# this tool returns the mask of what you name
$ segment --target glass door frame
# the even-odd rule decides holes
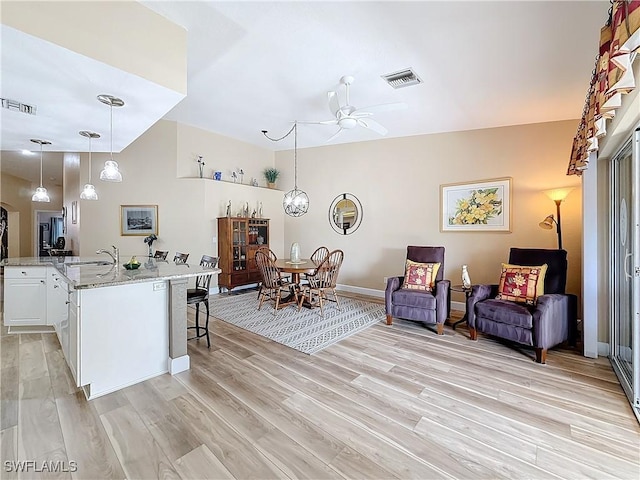
[[[610,235],[610,245],[609,249],[610,263],[609,277],[610,281],[610,353],[609,357],[613,368],[633,408],[634,413],[640,422],[640,189],[640,126],[632,134],[631,138],[624,141],[621,147],[612,157],[610,164],[610,193],[609,197]],[[631,249],[630,260],[625,259],[629,264],[629,270],[625,273],[631,276],[631,302],[629,315],[632,315],[631,328],[632,368],[630,379],[625,372],[626,368],[617,357],[619,341],[615,322],[619,318],[617,301],[618,297],[614,289],[618,282],[617,275],[621,274],[616,267],[616,252],[618,237],[618,222],[613,220],[620,215],[616,207],[617,203],[616,199],[618,176],[618,166],[616,162],[631,145],[631,186],[630,199],[631,211],[627,219],[627,224],[631,234],[629,239]]]

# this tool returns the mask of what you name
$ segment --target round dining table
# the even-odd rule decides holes
[[[275,261],[275,266],[283,273],[291,273],[292,277],[292,283],[299,286],[300,280],[300,274],[313,274],[317,268],[317,264],[311,259],[301,259],[297,262],[293,262],[289,259],[279,259]]]

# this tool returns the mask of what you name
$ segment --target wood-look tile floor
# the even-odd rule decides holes
[[[478,342],[469,341],[467,330],[446,328],[444,337],[414,322],[396,320],[393,326],[377,324],[313,355],[306,355],[218,320],[211,321],[212,347],[208,350],[204,339],[189,342],[192,370],[174,376],[164,375],[89,402],[73,384],[55,334],[1,335],[0,418],[1,478],[153,479],[158,478],[264,479],[279,478],[385,478],[487,478],[568,479],[640,478],[640,428],[607,359],[590,360],[569,349],[551,349],[546,366],[533,363],[533,352],[481,336]],[[7,462],[32,459],[39,468],[46,463],[78,467],[75,472],[7,472]]]

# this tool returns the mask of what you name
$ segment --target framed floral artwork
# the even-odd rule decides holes
[[[463,183],[440,185],[441,203],[441,232],[454,231],[475,232],[480,231],[511,232],[511,185],[512,179],[508,177]]]

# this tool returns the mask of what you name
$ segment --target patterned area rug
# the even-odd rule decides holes
[[[324,318],[321,317],[319,308],[310,309],[302,308],[299,313],[296,307],[288,306],[278,311],[277,315],[273,316],[273,303],[264,303],[261,310],[257,310],[258,302],[255,290],[249,293],[237,295],[216,295],[210,297],[210,313],[217,318],[305,353],[312,354],[357,332],[385,319],[384,305],[348,298],[340,297],[340,305],[342,310],[338,310],[334,302],[327,302],[324,307]]]

